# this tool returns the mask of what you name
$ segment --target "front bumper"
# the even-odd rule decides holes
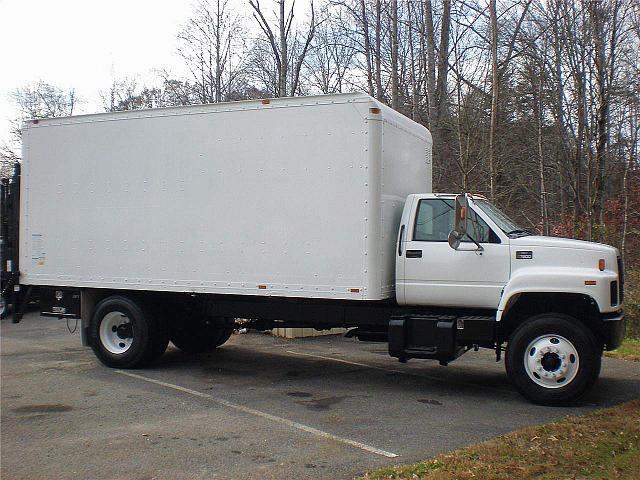
[[[617,312],[603,314],[601,318],[602,322],[602,336],[605,350],[610,351],[619,347],[623,342],[625,331],[624,313],[622,309]]]

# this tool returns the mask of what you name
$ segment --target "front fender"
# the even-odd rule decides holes
[[[613,312],[620,309],[620,305],[611,306],[610,282],[617,280],[617,273],[610,271],[600,271],[589,268],[570,268],[558,267],[553,269],[553,273],[551,276],[549,268],[532,268],[520,269],[513,275],[503,291],[496,315],[496,320],[500,321],[503,315],[515,302],[519,295],[526,293],[560,293],[581,294],[592,298],[596,303],[601,313]]]

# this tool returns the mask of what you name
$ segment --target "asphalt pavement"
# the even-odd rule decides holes
[[[211,353],[191,357],[171,347],[152,368],[123,371],[103,367],[81,343],[78,329],[70,335],[66,320],[45,318],[31,312],[16,326],[6,319],[1,323],[1,402],[0,475],[2,479],[289,479],[350,479],[374,468],[414,462],[522,427],[623,402],[640,396],[640,364],[605,357],[600,380],[581,406],[572,408],[554,408],[531,405],[514,390],[505,376],[503,362],[496,363],[493,351],[469,352],[445,368],[432,361],[413,360],[403,365],[387,355],[386,344],[361,342],[337,336],[289,340],[258,333],[232,336],[228,343]]]

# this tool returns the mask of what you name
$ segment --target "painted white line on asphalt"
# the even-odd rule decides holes
[[[372,365],[349,361],[343,359],[320,355],[287,350],[286,352],[295,355],[312,357],[356,366],[360,366],[365,368],[389,372],[393,373],[397,373],[424,378],[436,381],[447,382],[447,380],[438,377],[426,375],[419,373],[397,369]]]
[[[395,458],[399,456],[398,454],[386,451],[357,441],[335,435],[288,419],[280,417],[248,407],[240,405],[218,398],[206,393],[201,392],[177,385],[169,383],[126,371],[118,370],[116,372],[130,377],[172,389],[198,397],[203,398],[223,406],[248,414],[256,416],[276,422],[320,437],[348,445],[372,453],[390,458]]]
[[[393,373],[397,373],[431,380],[447,384],[452,384],[451,379],[437,377],[416,372],[372,365],[349,361],[342,359],[320,355],[286,350],[285,352],[290,354],[321,359],[358,366],[371,369]],[[486,387],[482,385],[475,385],[475,387],[482,390],[491,391],[499,390],[505,392],[512,392],[511,389],[499,387]]]
[[[315,358],[324,359],[336,362],[341,363],[369,368],[384,370],[396,371],[397,370],[392,370],[381,367],[373,366],[366,364],[350,361],[338,358],[307,353],[287,350],[284,352],[295,355],[306,356]]]

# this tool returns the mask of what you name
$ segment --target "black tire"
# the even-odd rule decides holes
[[[92,315],[89,328],[89,341],[96,356],[103,364],[110,367],[128,369],[146,365],[160,357],[166,349],[168,344],[168,335],[159,317],[150,314],[151,310],[144,307],[141,303],[120,295],[106,298],[97,304]],[[129,332],[123,334],[121,346],[123,351],[116,351],[113,345],[109,345],[108,334],[101,335],[101,326],[104,321],[117,322],[125,322],[125,317],[130,328]],[[113,334],[120,335],[116,331],[118,327],[114,327]],[[118,321],[118,314],[123,319]]]
[[[153,316],[152,328],[151,347],[149,354],[145,359],[142,365],[150,364],[155,362],[166,352],[169,342],[169,333],[166,321],[161,310],[159,308],[149,309]]]
[[[186,353],[195,354],[212,350],[224,344],[230,337],[233,331],[232,327],[221,326],[205,319],[199,318],[181,322],[175,325],[170,334],[171,341],[177,348]]]
[[[10,315],[11,311],[10,305],[7,299],[3,296],[1,296],[0,299],[0,319],[4,319]]]
[[[527,320],[514,331],[509,339],[505,361],[505,366],[509,379],[523,396],[536,404],[552,406],[566,406],[574,404],[593,387],[599,375],[601,366],[601,351],[592,332],[583,324],[574,318],[563,314],[550,313],[535,316]],[[543,355],[544,350],[536,352],[534,348],[528,349],[540,337],[548,337],[551,343],[558,342],[562,345],[567,345],[566,339],[578,355],[569,354],[569,362],[575,364],[571,380],[568,375],[563,379],[562,374],[558,374],[558,379],[544,379],[536,372],[527,373],[528,356],[534,358],[537,353],[544,359],[548,354]],[[541,372],[552,374],[562,365],[562,361],[555,353],[550,353],[547,364]],[[546,386],[539,384],[545,382],[550,386]],[[559,341],[555,336],[564,338]],[[534,380],[534,376],[538,378],[538,383]],[[568,380],[567,384],[561,383]]]

